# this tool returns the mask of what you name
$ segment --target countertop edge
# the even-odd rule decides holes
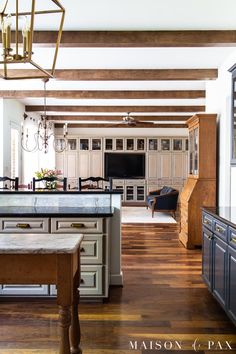
[[[209,214],[215,218],[223,222],[224,223],[225,223],[234,228],[236,228],[236,224],[231,221],[228,219],[221,216],[217,215],[213,209],[216,209],[214,208],[213,207],[211,211],[211,207],[202,207],[201,210]]]

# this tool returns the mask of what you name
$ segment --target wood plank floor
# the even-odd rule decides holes
[[[102,304],[84,303],[80,304],[83,354],[129,354],[133,352],[138,354],[145,353],[197,353],[192,346],[196,339],[198,353],[236,353],[236,331],[222,309],[209,293],[201,279],[201,250],[186,250],[178,241],[177,224],[155,225],[132,225],[126,224],[123,228],[123,256],[124,288],[116,287],[111,288],[109,301]],[[54,302],[39,301],[41,302],[14,302],[0,303],[0,354],[26,354],[33,353],[46,354],[57,353],[58,343],[57,308]],[[151,349],[154,341],[159,341],[157,350]],[[227,350],[226,340],[230,343],[232,350]],[[137,341],[137,350],[135,350],[135,341]]]

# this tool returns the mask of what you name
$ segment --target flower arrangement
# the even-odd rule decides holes
[[[56,187],[56,183],[57,183],[53,178],[57,178],[58,176],[62,175],[62,172],[59,170],[55,170],[44,168],[46,169],[41,168],[41,170],[35,172],[35,176],[39,179],[46,178],[52,178],[52,179],[52,181],[45,181],[45,188],[50,189],[55,189]]]
[[[55,177],[57,177],[63,174],[62,173],[60,170],[56,170],[55,168],[55,170],[44,168],[46,169],[41,168],[41,170],[35,172],[35,176],[40,179],[40,178],[51,177],[49,178]]]

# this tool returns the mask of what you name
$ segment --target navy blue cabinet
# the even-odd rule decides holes
[[[202,245],[203,249],[202,266],[202,275],[205,282],[209,289],[212,290],[212,255],[213,247],[212,249],[213,237],[213,233],[205,228],[203,226],[203,240]]]
[[[221,305],[236,326],[236,224],[233,228],[231,223],[227,225],[227,220],[223,219],[216,214],[214,215],[212,212],[208,213],[204,208],[203,215],[203,219],[202,236],[203,240],[202,265],[202,277],[209,290]]]
[[[231,319],[236,323],[236,250],[229,246],[228,249],[228,296],[227,307],[228,313]]]
[[[217,237],[215,235],[213,238],[213,249],[212,253],[213,255],[212,262],[213,260],[212,273],[212,289],[213,293],[222,306],[225,307],[226,305],[226,289],[227,267],[227,244]]]

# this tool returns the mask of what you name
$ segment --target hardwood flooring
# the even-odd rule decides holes
[[[124,287],[115,287],[111,288],[109,301],[102,303],[80,303],[83,354],[119,354],[144,353],[148,354],[157,353],[212,353],[236,353],[236,333],[235,328],[218,304],[207,290],[201,279],[201,250],[186,250],[178,241],[177,224],[147,225],[140,224],[136,225],[126,224],[123,228],[123,257]],[[10,302],[0,303],[0,354],[27,354],[31,353],[46,354],[57,353],[58,344],[57,307],[53,301],[39,301],[37,302]],[[197,351],[192,348],[195,342]],[[158,341],[156,350],[152,349]],[[228,348],[226,340],[233,349]]]

